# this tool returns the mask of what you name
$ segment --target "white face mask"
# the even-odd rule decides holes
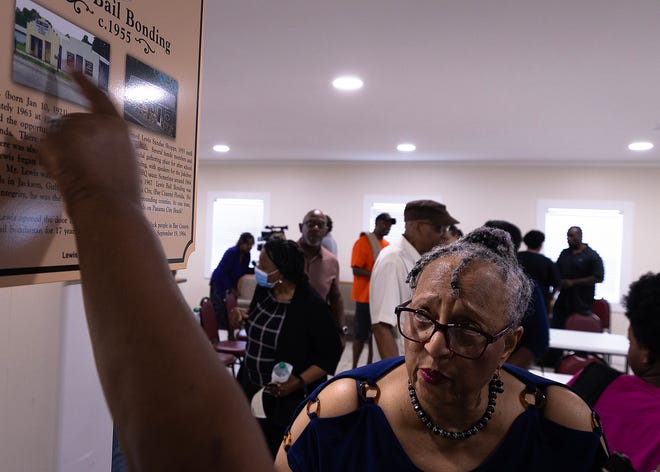
[[[278,271],[277,269],[272,272],[268,273],[257,267],[255,267],[255,278],[258,285],[267,288],[272,288],[276,285],[276,281],[272,283],[268,281],[268,277]]]

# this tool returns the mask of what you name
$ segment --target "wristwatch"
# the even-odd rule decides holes
[[[341,327],[341,332],[343,335],[347,335],[349,332],[349,327],[345,325]]]

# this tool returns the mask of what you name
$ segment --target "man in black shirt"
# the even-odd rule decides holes
[[[595,291],[595,284],[604,281],[604,268],[602,260],[598,253],[582,242],[582,229],[573,225],[567,232],[567,240],[569,247],[562,251],[557,261],[557,265],[561,279],[559,286],[560,292],[554,305],[552,324],[552,328],[563,328],[567,317],[574,313],[586,314],[591,312]]]

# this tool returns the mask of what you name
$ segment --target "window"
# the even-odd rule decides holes
[[[93,71],[94,67],[92,62],[88,60],[85,59],[84,63],[85,67],[84,68],[84,72],[87,76],[92,77],[93,77]]]
[[[438,195],[434,196],[388,195],[366,195],[364,199],[363,218],[364,230],[373,231],[375,223],[375,219],[378,214],[385,212],[389,213],[391,217],[396,219],[397,223],[392,226],[389,234],[385,238],[389,243],[394,243],[400,240],[405,229],[404,218],[404,211],[406,203],[410,201],[424,199],[431,199],[442,203],[442,198]]]
[[[566,233],[571,226],[579,226],[583,233],[583,242],[587,244],[599,254],[603,260],[605,275],[603,283],[596,284],[596,298],[604,298],[611,303],[619,304],[630,283],[631,248],[632,236],[625,228],[632,228],[633,203],[623,202],[560,201],[544,200],[539,202],[539,226],[545,230],[544,254],[555,262],[563,249],[567,248]]]
[[[249,232],[254,235],[256,243],[266,223],[269,213],[269,194],[255,193],[245,193],[237,194],[229,193],[211,192],[208,199],[207,214],[207,252],[205,272],[205,276],[209,278],[227,249],[235,245],[241,233]],[[251,259],[254,261],[258,260],[259,254],[255,243],[251,253]]]

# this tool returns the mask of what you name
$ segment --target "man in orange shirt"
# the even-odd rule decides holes
[[[371,336],[371,319],[369,309],[369,289],[371,273],[374,264],[380,250],[390,244],[382,238],[389,233],[392,225],[397,221],[387,213],[381,213],[376,217],[374,231],[370,233],[361,233],[360,237],[355,243],[352,250],[351,265],[354,277],[351,297],[356,303],[354,323],[353,360],[353,368],[356,368],[365,343],[368,341],[368,364],[373,361],[373,346]]]

